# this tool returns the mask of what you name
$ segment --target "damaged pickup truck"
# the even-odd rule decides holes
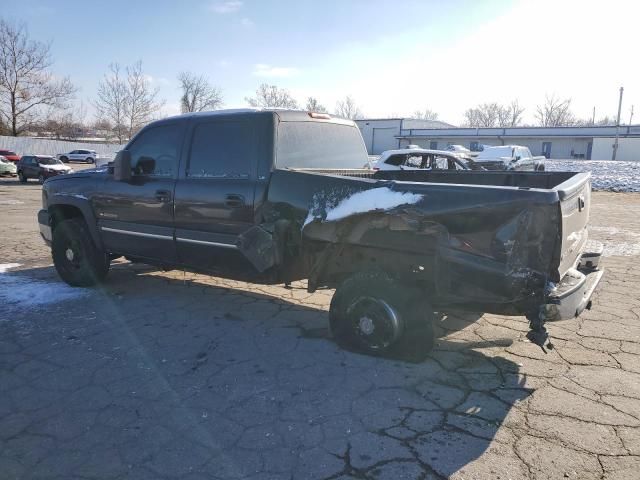
[[[89,170],[47,180],[43,188],[43,206],[38,215],[41,234],[50,247],[57,272],[71,286],[89,286],[105,279],[110,261],[120,256],[165,268],[180,268],[259,283],[276,284],[306,279],[309,293],[321,288],[336,288],[329,312],[330,329],[339,344],[372,354],[401,357],[426,355],[433,344],[434,315],[454,310],[525,316],[530,324],[529,340],[544,348],[548,340],[545,321],[574,318],[590,305],[592,295],[603,273],[599,267],[600,251],[585,252],[591,191],[589,173],[551,172],[415,171],[374,171],[360,169],[368,160],[361,134],[353,122],[312,112],[273,110],[231,110],[184,115],[155,122],[139,131],[108,168]]]

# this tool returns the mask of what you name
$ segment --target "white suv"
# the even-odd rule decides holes
[[[57,158],[63,162],[66,163],[70,161],[78,161],[90,163],[95,163],[97,156],[96,151],[90,150],[73,150],[72,152],[57,155]]]

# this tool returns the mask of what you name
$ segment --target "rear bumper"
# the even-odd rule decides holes
[[[52,239],[52,232],[50,224],[50,218],[48,210],[44,209],[40,209],[38,213],[38,222],[41,236],[47,245],[51,247]]]
[[[585,309],[591,309],[591,298],[598,286],[604,272],[599,266],[602,253],[602,247],[599,251],[583,253],[576,268],[569,270],[561,282],[549,291],[546,302],[541,309],[542,318],[547,321],[565,320],[577,317]]]

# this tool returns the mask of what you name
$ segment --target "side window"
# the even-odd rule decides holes
[[[153,127],[142,132],[128,149],[131,154],[131,162],[134,175],[170,176],[169,177],[176,175],[178,167],[180,146],[181,146],[183,127],[177,124]]]
[[[407,158],[405,162],[405,166],[417,168],[420,168],[422,164],[422,155],[407,155]]]
[[[404,160],[404,156],[402,155],[392,155],[384,162],[387,164],[394,166],[398,166],[402,165]]]
[[[250,179],[255,168],[255,140],[251,126],[249,122],[239,121],[201,123],[195,127],[192,139],[187,175],[193,178],[233,178]]]
[[[436,157],[433,168],[436,169],[441,169],[445,170],[449,167],[448,163],[448,159],[445,157]]]

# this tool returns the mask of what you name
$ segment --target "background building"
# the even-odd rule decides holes
[[[548,158],[568,159],[577,158],[600,160],[611,160],[616,130],[614,126],[574,127],[525,127],[503,128],[457,128],[440,121],[427,121],[408,119],[364,119],[356,121],[362,133],[369,154],[376,155],[385,150],[404,147],[411,144],[433,149],[445,149],[450,144],[462,145],[474,151],[482,150],[482,145],[497,145],[514,144],[527,146],[534,155],[544,155]],[[620,126],[617,160],[625,160],[640,161],[640,125]]]

